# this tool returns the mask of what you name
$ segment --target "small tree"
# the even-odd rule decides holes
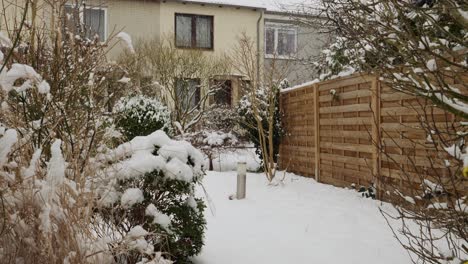
[[[273,59],[269,67],[265,72],[261,67],[261,50],[254,46],[254,42],[244,34],[240,37],[232,59],[235,69],[249,80],[243,87],[245,94],[244,101],[245,105],[241,107],[241,112],[245,110],[246,116],[240,120],[242,124],[251,134],[255,133],[258,135],[251,137],[257,145],[263,161],[263,168],[268,180],[272,181],[276,172],[276,154],[278,150],[275,147],[275,143],[277,143],[280,129],[279,118],[278,100],[279,90],[286,76],[288,68],[287,65],[278,66]]]

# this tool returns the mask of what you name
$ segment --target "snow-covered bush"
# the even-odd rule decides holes
[[[137,95],[133,96],[121,98],[116,104],[114,108],[115,122],[116,126],[128,141],[137,136],[146,136],[157,130],[162,130],[168,134],[172,134],[171,119],[171,114],[168,108],[159,101],[159,100],[142,95]]]
[[[105,45],[95,38],[90,39],[81,34],[58,30],[53,32],[34,26],[40,24],[39,17],[32,15],[28,21],[18,21],[20,28],[12,27],[8,33],[0,31],[0,208],[1,212],[0,235],[0,258],[2,263],[64,263],[71,264],[94,263],[115,263],[117,256],[127,254],[134,246],[149,243],[140,235],[144,233],[137,227],[125,237],[119,234],[116,227],[104,225],[102,218],[96,213],[100,208],[101,191],[107,187],[107,182],[96,181],[98,174],[110,166],[94,156],[106,150],[107,135],[105,124],[109,103],[119,93],[114,77],[122,72],[114,70],[119,66],[107,64]],[[169,263],[159,251],[147,255],[147,260],[156,263]],[[50,3],[59,13],[66,1],[54,1]],[[17,12],[13,4],[0,12],[1,18],[10,12]],[[31,5],[31,14],[38,14],[41,5]],[[54,16],[57,28],[61,28],[62,20]],[[6,36],[13,36],[12,41]]]
[[[200,252],[202,246],[205,226],[204,211],[205,206],[202,200],[195,197],[194,190],[195,184],[199,183],[204,175],[203,162],[203,155],[187,142],[171,140],[163,131],[159,130],[147,136],[137,136],[132,140],[104,153],[97,159],[106,164],[111,164],[102,169],[96,182],[100,187],[103,183],[107,186],[100,190],[100,203],[104,206],[99,212],[106,223],[110,226],[116,227],[123,237],[129,237],[136,228],[145,231],[141,237],[146,239],[144,243],[136,242],[131,251],[118,256],[133,264],[144,257],[151,258],[155,252],[163,252],[164,257],[180,263],[187,263],[189,257],[196,255]]]
[[[0,239],[0,259],[5,263],[112,263],[112,257],[108,242],[114,242],[118,240],[108,241],[93,234],[92,218],[94,201],[93,190],[84,186],[81,178],[74,180],[69,177],[75,173],[69,170],[74,168],[64,159],[69,153],[62,153],[63,142],[58,139],[53,140],[51,147],[39,148],[32,148],[30,144],[25,144],[28,140],[15,129],[7,128],[0,124],[0,178],[2,221]],[[83,173],[89,173],[88,168],[83,168]]]
[[[204,130],[217,131],[221,131],[226,133],[230,132],[237,135],[241,134],[241,130],[239,126],[239,117],[236,108],[219,105],[215,105],[215,106],[207,110],[201,122],[200,126]]]

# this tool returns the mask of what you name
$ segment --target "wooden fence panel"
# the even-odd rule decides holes
[[[304,176],[313,176],[315,169],[315,143],[314,100],[314,86],[309,86],[302,89],[282,94],[280,101],[281,108],[284,114],[283,121],[283,126],[287,134],[283,137],[279,152],[280,156],[279,162],[281,167]]]
[[[385,86],[374,76],[361,75],[354,75],[299,88],[282,93],[280,101],[284,115],[283,124],[287,134],[281,142],[279,164],[281,168],[302,175],[315,178],[321,182],[344,187],[353,184],[367,186],[373,183],[378,185],[382,184],[395,183],[402,189],[414,189],[420,185],[423,178],[432,177],[446,177],[448,172],[444,160],[451,160],[445,152],[434,148],[430,137],[422,127],[422,120],[426,120],[445,131],[453,130],[454,116],[423,99],[402,93]],[[407,173],[402,175],[402,168]]]
[[[371,139],[373,119],[372,114],[372,92],[371,90],[374,78],[367,76],[353,77],[320,83],[316,86],[318,91],[319,103],[318,101],[319,117],[318,126],[320,137],[318,138],[319,146],[319,168],[318,179],[322,182],[340,186],[348,186],[352,183],[363,185],[369,184],[373,178],[371,169],[373,165],[372,156],[374,149]]]

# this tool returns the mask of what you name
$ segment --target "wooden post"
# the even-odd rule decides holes
[[[244,199],[246,196],[246,163],[245,161],[243,162],[238,162],[237,177],[237,187],[236,198],[239,199]]]
[[[319,85],[315,83],[314,88],[314,123],[315,151],[315,179],[318,183],[320,180],[320,128],[319,97]]]
[[[381,199],[382,195],[381,184],[380,180],[381,180],[380,170],[381,164],[380,165],[381,160],[381,156],[380,149],[381,143],[380,126],[381,122],[380,103],[380,99],[381,95],[379,78],[377,75],[372,81],[372,88],[371,86],[372,94],[372,98],[371,102],[372,106],[372,110],[374,119],[372,123],[372,142],[374,146],[372,155],[373,161],[373,174],[376,179],[377,198]]]

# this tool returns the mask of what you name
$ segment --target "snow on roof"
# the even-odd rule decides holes
[[[272,12],[300,12],[305,10],[309,10],[312,8],[316,8],[320,6],[322,2],[321,0],[181,0],[185,2],[204,3],[226,5],[243,7],[258,8],[264,9]]]

